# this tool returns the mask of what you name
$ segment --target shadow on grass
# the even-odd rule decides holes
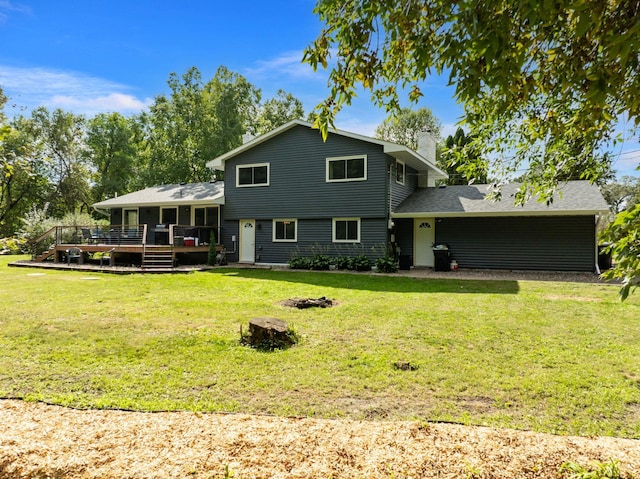
[[[330,272],[283,271],[260,269],[225,269],[210,269],[206,273],[242,278],[299,283],[337,288],[372,291],[406,293],[459,293],[506,294],[517,294],[519,290],[518,282],[509,280],[492,280],[446,279],[398,277],[382,275],[340,272],[336,273]]]

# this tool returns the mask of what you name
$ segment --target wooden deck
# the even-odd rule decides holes
[[[209,251],[209,246],[186,246],[129,244],[125,245],[93,244],[75,243],[77,244],[58,244],[35,259],[39,261],[48,261],[52,256],[55,263],[79,262],[73,257],[70,261],[67,257],[67,251],[72,248],[79,248],[82,252],[82,260],[80,264],[87,263],[100,263],[99,259],[93,259],[94,253],[110,253],[113,258],[111,264],[135,264],[147,269],[160,268],[166,269],[171,268],[177,264],[177,259],[182,255],[191,255],[195,254],[206,255]],[[216,251],[222,251],[222,245],[216,245]]]

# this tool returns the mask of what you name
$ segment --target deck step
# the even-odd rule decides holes
[[[48,250],[45,251],[39,255],[35,258],[35,261],[41,262],[46,260],[52,255],[55,253],[55,246],[50,246]]]
[[[147,249],[143,255],[142,266],[143,269],[169,269],[173,268],[173,251],[170,249],[161,248],[163,249]]]

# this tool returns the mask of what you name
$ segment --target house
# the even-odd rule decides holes
[[[608,207],[597,187],[585,181],[569,182],[561,186],[550,206],[531,200],[523,206],[515,206],[512,199],[518,185],[504,186],[502,202],[488,201],[486,185],[436,186],[447,175],[435,165],[435,141],[427,132],[420,137],[418,151],[392,143],[340,130],[331,130],[325,143],[311,124],[296,119],[209,162],[207,166],[224,172],[224,182],[158,186],[97,203],[96,208],[110,210],[112,225],[147,224],[146,242],[150,244],[165,241],[176,247],[177,225],[215,229],[215,242],[225,249],[228,261],[253,264],[285,264],[296,254],[308,255],[319,252],[334,256],[366,255],[373,259],[383,256],[389,244],[398,247],[402,267],[437,267],[446,250],[446,267],[452,259],[462,268],[491,268],[524,270],[597,271],[596,225],[599,217],[607,212]],[[207,236],[197,231],[190,233],[203,243]],[[157,236],[169,228],[168,238]]]

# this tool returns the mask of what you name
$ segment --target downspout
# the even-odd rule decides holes
[[[601,271],[599,267],[599,253],[598,236],[597,231],[598,233],[598,227],[602,216],[599,212],[595,217],[595,226],[594,224],[595,230],[595,270],[598,275],[600,275]]]

